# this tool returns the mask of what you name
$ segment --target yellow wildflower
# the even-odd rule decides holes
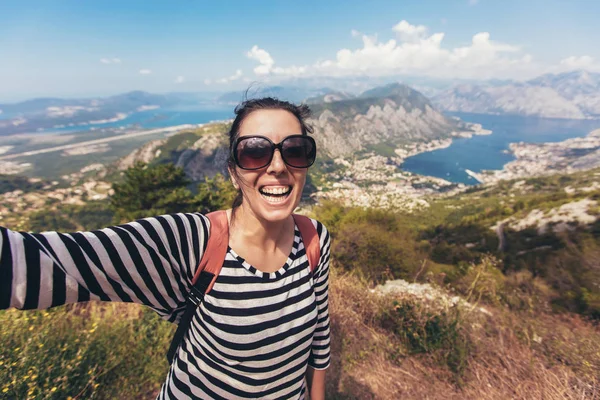
[[[51,390],[51,392],[55,392],[57,389],[57,387],[52,387]]]

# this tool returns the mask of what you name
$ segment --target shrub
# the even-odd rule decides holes
[[[393,300],[389,308],[383,310],[380,316],[380,323],[382,327],[399,337],[410,353],[414,354],[423,353],[433,354],[455,374],[460,377],[466,369],[469,356],[469,340],[468,336],[461,326],[460,314],[457,306],[442,310],[431,309],[416,301],[404,299],[405,300]]]

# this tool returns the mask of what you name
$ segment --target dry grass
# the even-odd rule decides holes
[[[600,399],[600,330],[581,318],[574,316],[518,314],[503,308],[486,307],[492,312],[492,317],[476,311],[461,315],[461,334],[468,338],[469,349],[466,368],[458,376],[443,363],[436,352],[416,354],[394,333],[384,329],[378,318],[383,308],[389,307],[391,301],[373,293],[359,280],[349,275],[339,273],[334,269],[331,276],[330,305],[332,324],[333,361],[328,378],[327,398],[338,399],[586,399]]]

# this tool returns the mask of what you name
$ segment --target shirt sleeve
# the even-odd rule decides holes
[[[141,303],[152,308],[164,318],[172,322],[177,320],[185,306],[185,299],[194,274],[207,242],[209,225],[208,219],[198,213],[180,213],[142,219],[125,224],[88,232],[64,233],[52,232],[36,233],[16,232],[0,226],[0,308],[41,309],[72,303],[93,300]]]
[[[330,363],[330,324],[328,304],[328,283],[329,271],[330,249],[330,236],[324,225],[316,221],[313,221],[316,225],[320,243],[320,258],[319,263],[314,272],[314,290],[317,304],[318,318],[316,329],[313,338],[311,354],[309,361],[309,366],[315,369],[320,370],[328,368]]]

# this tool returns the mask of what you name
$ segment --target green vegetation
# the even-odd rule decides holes
[[[189,149],[202,137],[206,135],[216,134],[220,134],[221,144],[225,147],[227,138],[225,134],[230,127],[230,123],[214,123],[192,130],[181,132],[168,138],[165,144],[160,147],[160,155],[152,163],[168,163],[173,162],[178,158],[180,154]]]
[[[110,200],[111,207],[115,213],[115,223],[123,223],[146,217],[179,212],[185,212],[194,209],[193,198],[191,193],[186,187],[190,182],[186,177],[183,169],[177,168],[172,164],[162,164],[151,167],[144,163],[138,161],[133,167],[125,171],[125,178],[123,183],[117,183],[113,185],[114,193]]]
[[[21,230],[37,232],[44,231],[51,231],[70,232],[80,230],[91,230],[98,229],[110,225],[113,220],[114,214],[107,206],[107,202],[103,201],[95,201],[80,205],[60,205],[53,209],[47,209],[36,211],[30,214]]]
[[[197,195],[193,194],[187,187],[190,183],[182,168],[176,167],[172,164],[163,164],[149,165],[139,162],[125,172],[124,182],[113,184],[114,194],[110,199],[110,205],[115,214],[114,219],[115,223],[123,223],[146,217],[179,212],[206,212],[226,208],[232,202],[236,192],[230,182],[221,175],[216,175],[213,179],[208,178],[198,185]]]
[[[337,255],[341,268],[366,279],[372,284],[379,283],[387,279],[406,279],[410,281],[415,277],[444,286],[465,296],[471,296],[467,283],[479,276],[479,284],[487,286],[478,297],[495,304],[499,301],[515,309],[551,308],[555,310],[579,313],[596,319],[600,318],[600,271],[597,267],[600,262],[600,221],[588,226],[572,225],[569,231],[555,233],[549,228],[546,233],[538,233],[535,228],[516,230],[506,224],[501,232],[504,242],[503,248],[499,249],[499,234],[491,228],[499,221],[513,217],[517,222],[535,209],[547,212],[564,204],[584,199],[600,200],[600,191],[592,186],[595,171],[577,174],[524,180],[515,186],[516,182],[505,182],[493,187],[477,187],[457,196],[433,200],[429,208],[413,214],[392,213],[386,211],[349,208],[327,202],[315,210],[317,216],[338,238],[331,249]],[[472,265],[486,265],[486,271],[475,271]],[[581,188],[586,189],[566,192],[564,188],[570,185],[574,189]]]
[[[13,310],[0,312],[0,398],[13,399],[102,399],[149,398],[155,396],[168,370],[165,354],[169,339],[174,332],[172,325],[161,321],[151,310],[132,305],[90,303],[73,306],[67,306],[45,311],[24,312]]]
[[[32,182],[31,183],[29,178],[27,177],[16,175],[8,175],[0,174],[0,195],[17,190],[21,190],[24,192],[30,192],[39,190],[48,183],[44,181]]]
[[[394,150],[398,147],[390,143],[382,142],[376,144],[367,146],[364,152],[374,152],[379,155],[386,157],[398,157]]]

